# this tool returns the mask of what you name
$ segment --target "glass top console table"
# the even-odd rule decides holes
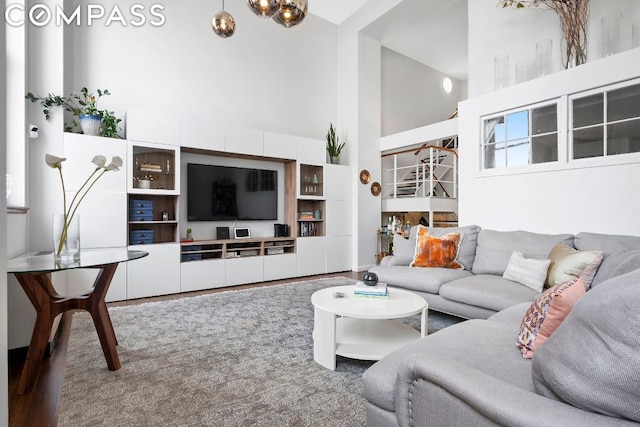
[[[91,314],[109,370],[115,371],[121,367],[116,348],[117,341],[105,300],[110,284],[119,263],[135,260],[147,256],[148,252],[127,250],[126,248],[83,249],[79,261],[67,263],[56,262],[51,252],[45,253],[25,254],[7,261],[7,272],[14,274],[36,311],[36,320],[25,362],[18,385],[18,394],[24,394],[31,391],[39,372],[39,367],[44,355],[55,317],[60,314],[70,310],[86,310]],[[99,270],[93,286],[85,293],[75,296],[59,295],[51,283],[51,272],[90,267]]]

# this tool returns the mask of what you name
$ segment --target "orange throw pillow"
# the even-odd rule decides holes
[[[427,228],[421,227],[417,231],[416,247],[414,257],[410,267],[439,267],[457,269],[464,269],[464,266],[457,261],[459,247],[462,240],[462,233],[459,232],[446,234],[440,237],[430,235]]]

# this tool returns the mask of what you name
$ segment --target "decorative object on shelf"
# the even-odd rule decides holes
[[[308,0],[247,0],[247,5],[258,17],[265,18],[271,18],[276,22],[286,28],[290,28],[302,22],[306,16],[308,9]],[[224,38],[230,37],[234,34],[236,26],[234,18],[229,13],[224,10],[224,0],[222,2],[222,11],[216,13],[212,19],[212,26],[213,30],[219,37]]]
[[[569,68],[586,63],[587,56],[587,34],[589,15],[589,0],[499,0],[498,5],[505,7],[530,8],[546,8],[554,11],[559,16],[563,36],[562,59],[565,68]]]
[[[601,22],[601,57],[609,56],[620,52],[621,48],[621,29],[622,13],[603,16]]]
[[[222,38],[226,38],[234,35],[236,26],[234,18],[229,13],[225,11],[224,0],[222,0],[222,10],[215,14],[211,22],[213,30],[215,34]]]
[[[191,228],[187,228],[186,233],[186,238],[188,239],[192,239],[192,230]]]
[[[100,155],[95,156],[91,161],[97,166],[94,170],[80,187],[68,205],[67,204],[65,184],[62,172],[62,163],[67,159],[45,154],[45,163],[52,168],[58,170],[60,178],[62,189],[64,213],[60,215],[54,215],[53,225],[54,257],[57,261],[67,262],[78,261],[80,254],[80,242],[79,221],[74,221],[78,207],[88,192],[105,173],[109,171],[118,171],[123,163],[122,159],[118,156],[114,156],[110,164],[105,166],[107,157]],[[57,219],[57,216],[62,217]]]
[[[360,176],[360,182],[363,184],[368,184],[370,181],[370,172],[364,169],[360,172],[359,178]]]
[[[531,59],[524,59],[517,62],[515,70],[516,74],[516,84],[525,82],[531,80],[535,77],[535,60]]]
[[[320,220],[321,218],[321,211],[319,209],[315,209],[313,212],[313,218],[317,220]]]
[[[381,185],[377,182],[373,182],[371,185],[371,193],[375,196],[379,196],[381,192]]]
[[[330,128],[326,136],[327,142],[327,146],[326,148],[329,155],[331,164],[339,164],[339,158],[344,147],[346,143],[339,143],[339,136],[336,134],[335,129],[330,122]]]
[[[363,277],[362,281],[365,285],[370,286],[376,286],[378,282],[378,277],[375,273],[371,272],[367,272]]]
[[[111,95],[108,89],[103,90],[97,89],[97,97],[84,86],[79,93],[72,93],[66,97],[61,96],[50,93],[44,97],[28,92],[25,98],[33,102],[39,102],[43,108],[43,113],[48,121],[52,107],[63,107],[65,111],[70,112],[74,117],[73,122],[65,127],[65,131],[72,132],[80,128],[84,134],[114,138],[121,138],[118,134],[119,126],[121,119],[116,117],[113,112],[106,109],[101,110],[97,108],[97,102],[102,96]]]
[[[536,49],[535,47],[536,55],[535,63],[536,71],[536,77],[542,77],[549,74],[553,73],[552,60],[552,49],[553,43],[551,39],[544,39],[536,42]]]
[[[494,90],[501,90],[509,85],[509,54],[501,54],[494,57]]]

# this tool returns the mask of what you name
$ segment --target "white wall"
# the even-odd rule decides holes
[[[639,77],[640,72],[635,64],[640,63],[640,49],[635,49],[502,90],[468,100],[460,104],[459,216],[461,224],[480,224],[483,228],[503,230],[523,229],[536,232],[552,233],[589,231],[593,232],[640,235],[640,224],[637,220],[637,213],[640,209],[640,198],[635,195],[634,189],[640,175],[640,153],[612,156],[605,159],[584,159],[567,163],[561,160],[555,163],[532,165],[516,170],[503,170],[480,171],[480,125],[482,116],[612,83]]]
[[[468,2],[469,24],[469,98],[494,91],[494,71],[493,62],[496,55],[505,53],[509,55],[510,63],[510,83],[515,85],[515,65],[519,60],[535,58],[535,45],[538,40],[551,38],[553,42],[553,58],[555,70],[559,71],[563,69],[560,56],[560,47],[561,35],[559,18],[553,11],[528,9],[504,8],[497,7],[497,0],[474,0]],[[622,12],[622,50],[631,48],[631,25],[640,18],[640,3],[636,0],[591,0],[587,50],[588,63],[600,58],[601,20],[603,16]]]
[[[455,110],[459,101],[466,98],[466,83],[450,77],[454,86],[451,93],[446,93],[442,87],[442,81],[446,74],[418,62],[396,52],[383,47],[381,57],[381,136],[385,136],[446,120]]]
[[[226,10],[234,16],[237,26],[235,35],[223,40],[212,32],[210,19],[222,7],[219,1],[193,0],[185,2],[161,2],[165,7],[166,22],[161,28],[148,25],[136,28],[115,23],[106,28],[104,21],[95,23],[90,27],[69,28],[65,34],[65,91],[72,91],[84,86],[91,88],[108,88],[113,95],[102,99],[99,105],[113,109],[122,118],[126,109],[134,109],[164,112],[180,116],[209,117],[218,121],[287,134],[323,139],[330,121],[336,122],[336,48],[337,26],[309,14],[303,23],[288,30],[272,21],[257,18],[242,1],[226,2]],[[116,0],[107,0],[99,3],[110,11]],[[142,1],[146,5],[159,2]]]

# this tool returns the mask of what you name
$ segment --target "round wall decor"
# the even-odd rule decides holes
[[[362,184],[368,184],[370,180],[370,173],[365,169],[363,169],[360,173],[360,180]]]
[[[371,186],[371,193],[375,196],[379,196],[381,192],[381,186],[378,182],[374,182]]]

